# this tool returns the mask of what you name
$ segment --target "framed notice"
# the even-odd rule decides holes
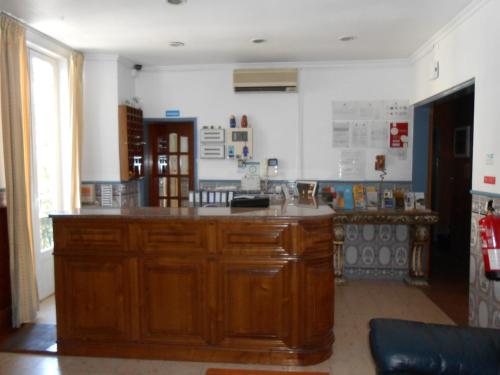
[[[298,195],[301,197],[314,197],[316,193],[317,187],[317,182],[315,181],[297,181],[296,184]]]

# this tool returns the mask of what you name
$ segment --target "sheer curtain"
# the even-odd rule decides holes
[[[80,208],[80,171],[81,131],[83,120],[83,98],[83,55],[78,52],[72,52],[69,61],[69,85],[70,107],[70,119],[72,130],[72,152],[71,175],[71,209]]]
[[[1,13],[0,18],[0,92],[1,122],[3,133],[4,161],[8,214],[10,267],[11,277],[13,326],[18,327],[23,323],[35,320],[38,308],[38,296],[35,271],[33,238],[31,214],[30,149],[30,122],[29,73],[25,35],[25,29],[20,23]]]

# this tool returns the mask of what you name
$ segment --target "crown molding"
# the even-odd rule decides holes
[[[119,54],[107,53],[101,53],[88,52],[84,53],[85,60],[94,61],[113,61],[118,62],[119,58]]]
[[[438,43],[446,37],[461,25],[492,0],[474,0],[449,22],[437,32],[411,55],[409,59],[410,63],[412,64],[430,53]]]
[[[144,66],[142,72],[160,72],[164,71],[168,72],[195,71],[223,71],[237,69],[263,69],[276,68],[319,69],[360,68],[366,68],[409,67],[410,63],[409,59],[387,59],[383,60],[349,60],[327,61],[295,62],[240,63],[220,64],[203,64],[181,65],[154,65]]]

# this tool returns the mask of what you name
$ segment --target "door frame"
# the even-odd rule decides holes
[[[475,85],[475,77],[432,96],[419,102],[414,103],[414,114],[418,107],[430,106],[430,111],[427,124],[422,124],[428,126],[428,147],[427,179],[426,184],[427,188],[426,195],[427,207],[432,208],[432,184],[433,162],[434,150],[433,145],[434,141],[433,137],[434,125],[434,108],[433,104],[437,101],[462,90]],[[414,119],[414,127],[418,125]],[[413,144],[414,150],[416,149],[415,144]],[[415,158],[415,153],[413,155]]]
[[[190,122],[193,128],[194,156],[194,172],[193,170],[194,186],[196,191],[198,188],[198,132],[197,117],[180,117],[176,118],[143,118],[143,134],[145,142],[144,153],[144,164],[145,172],[142,189],[141,198],[141,206],[149,204],[149,192],[151,181],[151,174],[147,172],[152,168],[152,160],[150,160],[151,146],[149,143],[149,139],[150,125],[161,123],[167,126],[169,123],[186,122]]]

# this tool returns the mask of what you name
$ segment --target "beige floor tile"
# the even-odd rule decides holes
[[[447,324],[453,324],[450,318],[435,305],[421,290],[407,286],[400,282],[360,281],[348,281],[347,285],[336,287],[335,314],[335,334],[336,340],[333,347],[334,354],[330,359],[317,365],[300,367],[294,366],[249,365],[241,364],[162,361],[127,359],[57,356],[41,356],[6,353],[0,353],[0,375],[8,374],[19,375],[85,375],[89,374],[102,375],[118,374],[127,375],[143,374],[160,375],[205,375],[207,368],[234,368],[288,371],[321,371],[336,375],[375,375],[375,366],[370,352],[368,339],[370,319],[377,317],[396,318]],[[43,301],[40,319],[45,323],[55,322],[54,298]]]
[[[56,320],[55,299],[55,295],[52,295],[40,302],[40,309],[37,315],[36,323],[45,324],[56,324]]]

